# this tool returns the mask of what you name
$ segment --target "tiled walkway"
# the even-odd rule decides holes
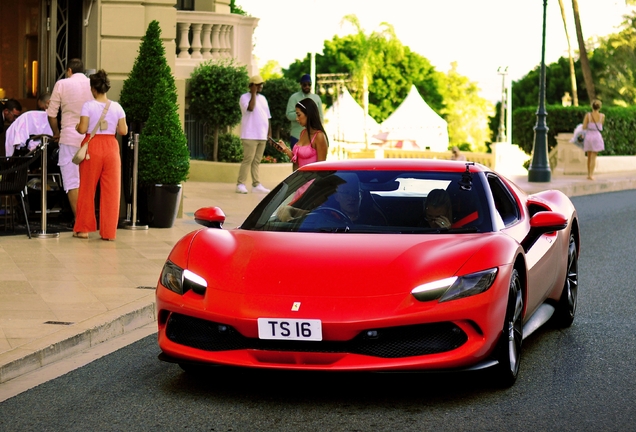
[[[58,239],[28,239],[26,235],[0,237],[0,374],[0,383],[121,334],[149,323],[155,319],[154,300],[154,288],[165,260],[175,242],[185,234],[200,227],[192,220],[195,209],[207,206],[221,206],[227,217],[224,228],[230,229],[239,225],[264,195],[252,194],[242,195],[234,193],[234,184],[208,183],[185,183],[184,188],[184,215],[171,229],[118,230],[116,242],[101,241],[97,232],[88,240],[73,238],[70,232],[60,234]],[[559,189],[571,196],[626,189],[636,189],[636,172],[610,176],[599,176],[593,183],[581,176],[554,177],[550,183],[528,183],[526,177],[513,177],[516,184],[530,193],[549,188]]]

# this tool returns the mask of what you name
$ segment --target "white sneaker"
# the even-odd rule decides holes
[[[249,192],[244,184],[237,184],[236,189],[236,193],[245,194],[246,194]]]
[[[269,193],[270,191],[270,190],[266,188],[259,183],[257,186],[252,187],[252,192],[255,193]]]

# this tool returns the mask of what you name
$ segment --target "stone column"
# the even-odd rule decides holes
[[[209,59],[213,57],[210,51],[212,47],[210,38],[211,36],[212,24],[204,24],[202,30],[202,59]]]
[[[177,23],[178,28],[178,32],[180,36],[179,39],[179,43],[178,47],[180,51],[179,50],[178,58],[191,58],[189,51],[190,46],[189,39],[189,35],[190,23],[186,22]]]
[[[202,24],[194,23],[191,25],[192,31],[192,42],[191,46],[192,50],[191,58],[196,59],[201,59],[202,57],[201,50],[202,46],[201,41],[201,36]]]
[[[221,48],[219,34],[221,29],[221,25],[217,24],[214,24],[212,30],[212,38],[211,42],[212,46],[211,51],[211,57],[214,58],[219,58],[221,57],[220,52],[220,46]]]

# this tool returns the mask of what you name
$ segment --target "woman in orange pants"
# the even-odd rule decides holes
[[[100,183],[100,225],[99,229],[102,240],[115,240],[119,216],[121,164],[119,146],[114,134],[126,135],[128,131],[124,111],[120,105],[116,102],[109,101],[106,94],[110,88],[110,83],[105,71],[101,70],[90,76],[91,91],[95,100],[84,103],[77,129],[79,133],[85,134],[89,131],[93,131],[98,124],[97,130],[89,145],[87,158],[80,163],[80,183],[76,217],[73,237],[88,239],[89,232],[96,231],[97,227],[94,204],[97,184]],[[99,122],[106,107],[107,109],[104,120]],[[82,145],[89,139],[91,134],[87,134]]]

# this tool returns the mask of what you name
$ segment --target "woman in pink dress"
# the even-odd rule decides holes
[[[320,118],[318,108],[312,99],[307,98],[298,102],[295,107],[297,119],[300,125],[305,127],[300,136],[299,140],[294,146],[293,151],[288,148],[282,140],[277,143],[280,150],[289,157],[294,165],[294,170],[310,163],[325,161],[327,156],[328,142],[326,134]]]
[[[603,129],[605,115],[600,113],[600,109],[602,105],[599,100],[594,100],[592,103],[592,112],[585,115],[583,123],[583,129],[585,132],[585,137],[583,145],[583,149],[587,154],[587,160],[588,180],[594,180],[593,175],[596,163],[597,153],[604,150],[604,141],[601,132]]]

